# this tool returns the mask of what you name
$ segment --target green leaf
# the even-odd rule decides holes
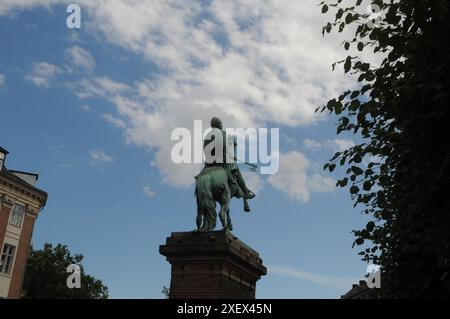
[[[347,126],[349,123],[349,118],[347,117],[342,117],[341,120],[342,120],[342,124],[345,126]]]
[[[336,152],[333,156],[331,160],[332,161],[336,160],[341,154],[341,152]]]
[[[365,181],[363,184],[363,189],[366,191],[370,191],[371,187],[372,187],[372,183],[369,181]]]
[[[330,112],[334,110],[335,105],[336,101],[335,99],[331,99],[333,100],[329,100],[327,103],[326,107]]]
[[[362,42],[360,42],[357,44],[357,48],[359,51],[363,51],[364,45]]]
[[[360,101],[357,99],[355,99],[351,101],[349,109],[353,111],[358,109],[360,106]]]
[[[350,188],[350,193],[353,194],[357,194],[359,191],[359,187],[358,187],[354,185]]]
[[[361,94],[363,94],[369,90],[370,90],[372,86],[371,84],[368,84],[364,85],[361,89]]]
[[[362,63],[360,67],[360,70],[364,72],[368,71],[370,67],[370,64],[368,63]]]
[[[355,155],[353,158],[353,162],[357,163],[361,163],[362,161],[362,157],[359,155]]]
[[[347,73],[348,73],[349,69],[350,71],[351,65],[351,58],[352,57],[348,56],[345,61],[344,68],[344,72]]]
[[[353,17],[351,13],[348,13],[345,18],[345,22],[346,24],[350,24],[352,22],[353,18]]]
[[[365,77],[366,81],[370,81],[369,82],[374,80],[375,78],[375,74],[374,76],[373,72],[369,72],[367,73],[366,73]]]
[[[361,237],[364,238],[368,239],[370,237],[370,233],[366,230],[368,229],[364,229],[362,230],[361,231]]]
[[[363,174],[363,170],[360,168],[356,166],[352,166],[351,168],[353,173],[356,175],[361,175]]]
[[[342,103],[340,101],[336,101],[334,109],[336,115],[337,113],[337,115],[341,114],[342,110]]]
[[[346,186],[348,182],[348,178],[345,178],[339,181],[339,183],[340,187],[344,187]]]

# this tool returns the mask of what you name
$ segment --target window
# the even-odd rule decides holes
[[[1,146],[0,149],[0,172],[3,168],[5,159],[5,153],[1,152]]]
[[[13,207],[10,220],[10,224],[15,225],[13,226],[21,227],[23,216],[25,211],[25,207],[23,205],[15,204]]]
[[[7,274],[9,274],[11,270],[13,262],[14,257],[15,247],[11,245],[7,244],[5,244],[3,248],[3,251],[0,262],[0,273]]]

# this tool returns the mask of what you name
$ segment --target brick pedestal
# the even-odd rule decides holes
[[[166,239],[166,244],[160,246],[159,252],[165,256],[171,265],[170,298],[183,299],[214,298],[255,299],[256,282],[267,272],[258,253],[228,232],[220,231],[211,232],[176,232]]]

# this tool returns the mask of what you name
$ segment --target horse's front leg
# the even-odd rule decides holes
[[[226,204],[222,204],[221,207],[221,209],[219,215],[223,229],[224,230],[226,230],[228,227],[228,222],[226,214]]]
[[[199,231],[203,230],[204,225],[203,214],[200,208],[197,208],[197,215],[196,219],[197,231]]]
[[[226,213],[227,219],[227,225],[229,230],[232,231],[233,229],[232,223],[231,222],[231,218],[229,212],[230,210],[228,209]]]
[[[223,230],[227,230],[231,224],[231,220],[229,217],[229,206],[231,198],[230,188],[226,185],[223,194],[222,192],[221,203],[220,217],[223,228]]]
[[[246,212],[250,212],[250,207],[248,203],[248,200],[244,197],[243,196],[244,210]]]

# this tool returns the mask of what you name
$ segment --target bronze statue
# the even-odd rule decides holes
[[[248,204],[248,199],[254,198],[255,194],[247,188],[243,177],[236,162],[236,139],[232,140],[234,148],[230,143],[220,119],[213,117],[211,121],[211,131],[204,140],[204,152],[210,144],[215,141],[215,146],[219,146],[220,149],[213,147],[211,154],[205,153],[206,160],[205,167],[196,178],[196,186],[195,193],[197,201],[197,217],[196,222],[198,231],[207,231],[214,230],[216,226],[216,202],[220,202],[221,208],[219,214],[220,219],[224,230],[232,230],[232,226],[229,211],[229,204],[232,197],[243,198],[244,207],[244,211],[249,212],[250,208]],[[208,155],[212,155],[211,160],[209,160]],[[230,149],[235,150],[231,153]]]

